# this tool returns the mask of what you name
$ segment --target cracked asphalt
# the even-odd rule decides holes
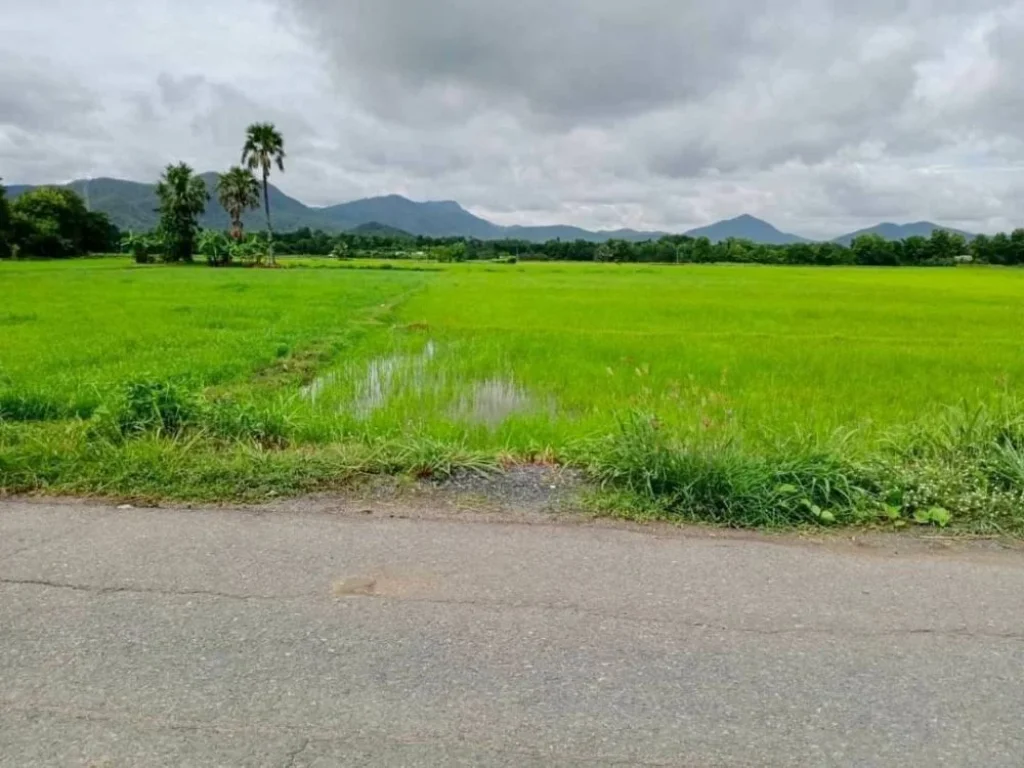
[[[1024,554],[966,545],[912,546],[896,537],[862,546],[595,525],[466,521],[338,512],[322,501],[267,511],[120,509],[82,503],[0,502],[0,766],[248,766],[655,765],[722,766],[1023,765],[1024,746]]]

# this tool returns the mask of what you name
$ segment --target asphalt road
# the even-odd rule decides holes
[[[322,510],[273,512],[149,510],[11,502],[0,503],[0,766],[236,766],[668,765],[711,766],[937,765],[1021,766],[1024,755],[1024,555],[962,547],[938,553],[894,542],[860,548],[571,525],[499,524],[328,514]]]

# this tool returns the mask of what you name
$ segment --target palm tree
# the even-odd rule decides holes
[[[260,200],[260,185],[250,170],[238,166],[234,166],[217,179],[217,190],[218,200],[230,217],[232,237],[236,240],[242,240],[243,224],[242,219],[245,211],[259,207]]]
[[[242,154],[242,164],[252,171],[261,169],[263,194],[267,222],[268,244],[268,253],[271,263],[275,263],[273,252],[273,231],[271,221],[268,188],[268,179],[272,165],[276,164],[280,170],[284,171],[283,163],[285,155],[283,138],[272,123],[255,123],[248,127]]]
[[[160,217],[159,230],[164,239],[167,259],[171,261],[191,261],[195,246],[195,239],[199,229],[198,218],[204,213],[209,196],[203,179],[195,175],[192,168],[184,162],[177,165],[168,165],[156,188]]]

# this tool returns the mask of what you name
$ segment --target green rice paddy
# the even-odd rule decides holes
[[[877,467],[920,467],[923,445],[972,417],[987,429],[970,440],[1015,449],[1016,401],[1024,376],[1024,271],[990,268],[904,269],[548,264],[392,264],[297,259],[281,270],[143,266],[114,258],[60,262],[0,263],[0,486],[12,491],[40,490],[172,497],[231,498],[323,488],[361,471],[439,471],[456,466],[542,459],[575,464],[620,493],[623,506],[635,508],[638,493],[664,512],[688,514],[739,524],[772,522],[697,512],[736,489],[695,497],[684,476],[651,483],[647,469],[623,469],[623,442],[640,440],[652,466],[666,456],[755,462],[770,474],[766,487],[788,489],[779,461],[826,454],[839,461],[858,498],[828,504],[910,517],[923,504],[964,505],[962,494],[909,503],[892,495]],[[968,512],[975,530],[982,506],[1001,508],[992,528],[1006,529],[1017,487],[983,468],[983,505]],[[141,408],[157,414],[131,433],[106,428]],[[803,485],[796,494],[814,519],[826,510]],[[167,404],[183,409],[178,421],[164,419]],[[764,511],[790,502],[761,499]]]

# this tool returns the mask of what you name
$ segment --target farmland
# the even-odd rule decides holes
[[[0,485],[11,491],[45,490],[122,496],[212,499],[254,498],[331,487],[364,472],[444,473],[460,466],[487,468],[513,461],[552,461],[577,466],[605,490],[594,504],[634,514],[706,519],[733,525],[933,522],[981,532],[1024,531],[1020,502],[1024,479],[1024,430],[1015,400],[1024,376],[1024,272],[997,268],[915,269],[567,264],[388,264],[295,259],[274,270],[132,265],[127,259],[108,259],[0,264]]]

